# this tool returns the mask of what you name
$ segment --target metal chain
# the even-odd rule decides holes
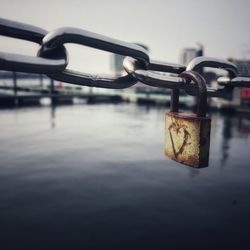
[[[74,28],[60,28],[47,34],[43,39],[42,45],[39,51],[38,55],[42,57],[51,57],[55,50],[59,49],[65,43],[75,43],[106,51],[115,53],[123,55],[128,55],[135,58],[146,68],[149,63],[149,57],[147,51],[139,45],[128,43],[113,39],[97,34],[83,30]],[[85,74],[78,72],[67,70],[65,70],[57,74],[49,75],[54,79],[66,82],[86,86],[106,88],[125,88],[129,87],[138,81],[129,75],[116,78],[99,75],[94,75]]]
[[[232,91],[233,87],[250,87],[250,78],[242,77],[238,77],[238,73],[237,68],[234,64],[227,61],[204,57],[198,57],[192,60],[187,67],[182,65],[167,63],[151,60],[146,50],[141,45],[121,41],[80,29],[74,28],[60,28],[50,32],[34,26],[0,18],[0,35],[30,41],[41,45],[36,56],[30,56],[0,52],[0,70],[45,74],[53,79],[77,85],[102,88],[120,89],[127,88],[137,83],[138,81],[150,86],[163,88],[176,89],[184,89],[189,95],[197,95],[197,86],[191,81],[179,74],[185,71],[194,71],[199,72],[205,67],[219,68],[228,71],[229,77],[222,77],[217,80],[218,84],[224,88],[215,89],[207,88],[208,96],[223,96]],[[115,77],[100,75],[94,75],[73,71],[66,68],[68,64],[68,56],[64,43],[74,43],[125,56],[123,65],[127,75],[119,77]]]
[[[68,63],[66,51],[62,49],[56,52],[51,58],[43,58],[35,56],[29,56],[17,54],[13,54],[2,52],[0,52],[0,69],[3,70],[22,72],[32,73],[47,74],[53,73],[60,72],[65,69]],[[11,37],[33,42],[38,44],[42,44],[42,40],[48,32],[40,28],[33,26],[0,18],[0,35]]]

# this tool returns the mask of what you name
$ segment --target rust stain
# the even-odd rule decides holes
[[[209,118],[205,118],[193,117],[186,113],[173,113],[170,112],[166,114],[165,122],[165,154],[170,158],[180,163],[199,168],[208,166],[209,152],[209,148],[210,124],[211,120]]]

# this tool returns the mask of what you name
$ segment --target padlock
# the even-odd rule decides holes
[[[180,74],[180,77],[184,78],[189,85],[191,80],[198,85],[197,104],[197,113],[179,112],[178,108],[179,102],[179,89],[173,89],[171,99],[170,111],[166,113],[165,120],[165,154],[170,158],[180,163],[199,168],[208,166],[209,158],[210,137],[211,119],[206,117],[207,105],[207,91],[205,79],[198,73],[194,71],[185,71]]]

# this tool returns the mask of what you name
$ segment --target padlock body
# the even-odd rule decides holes
[[[199,168],[208,166],[209,158],[210,136],[211,123],[211,119],[206,117],[197,117],[196,114],[192,113],[183,112],[179,113],[175,112],[167,112],[165,118],[165,154],[170,158],[176,161],[190,166]]]

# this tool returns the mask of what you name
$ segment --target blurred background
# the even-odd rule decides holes
[[[166,89],[152,88],[140,83],[126,90],[111,90],[83,87],[52,80],[46,76],[14,72],[0,71],[0,249],[197,249],[231,249],[248,248],[249,243],[250,203],[249,199],[250,185],[249,153],[250,139],[250,89],[235,89],[230,96],[223,98],[209,98],[208,114],[212,119],[210,155],[209,168],[195,169],[173,162],[164,156],[164,119],[170,103],[170,91]],[[246,0],[197,1],[193,0],[183,1],[156,0],[152,1],[95,1],[1,0],[0,17],[41,27],[49,31],[66,26],[77,27],[128,42],[137,42],[147,47],[151,58],[162,61],[186,65],[194,58],[201,55],[233,61],[237,66],[241,76],[250,76],[250,34],[249,30],[250,16],[250,2]],[[74,44],[65,44],[70,56],[68,68],[89,73],[106,73],[118,76],[125,74],[121,65],[124,57]],[[36,55],[39,46],[33,43],[0,36],[0,46],[2,52]],[[204,69],[203,73],[210,87],[217,87],[216,78],[227,73],[220,70]],[[181,108],[186,111],[195,110],[195,99],[182,91],[180,99]]]

